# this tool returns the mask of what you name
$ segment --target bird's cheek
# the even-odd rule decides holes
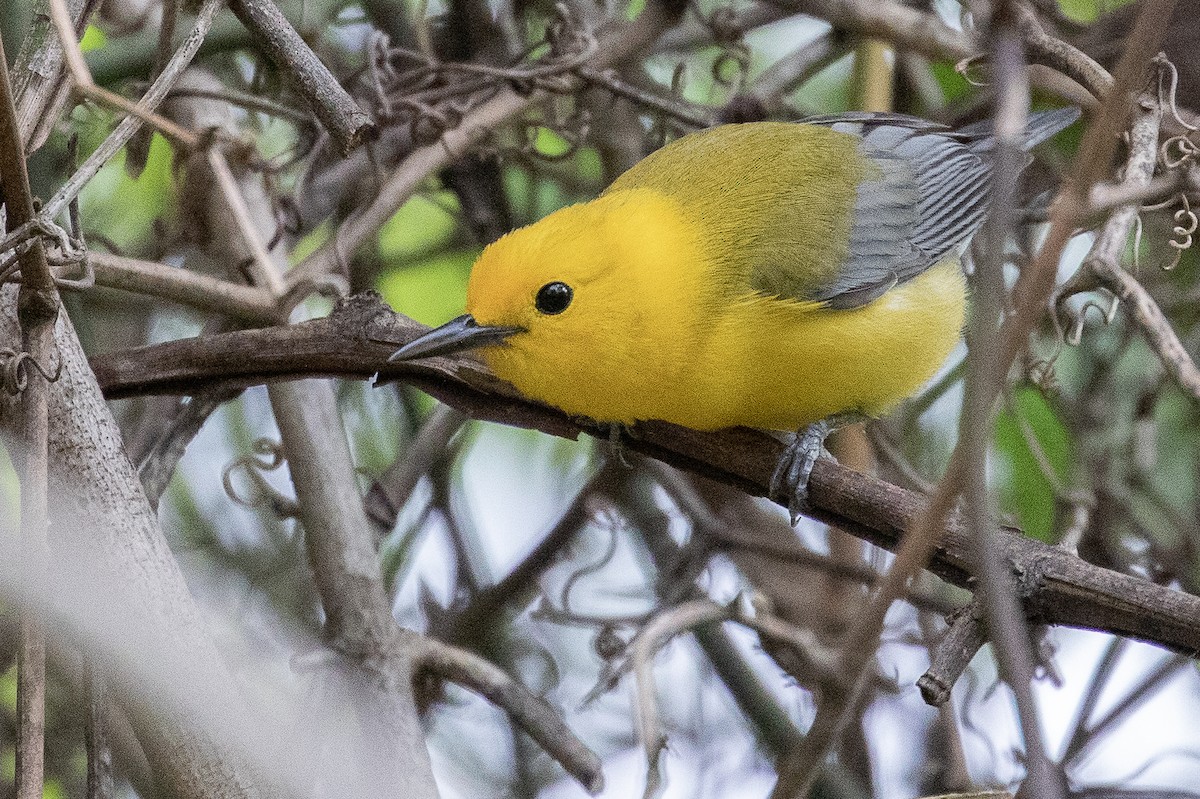
[[[519,340],[511,340],[504,344],[486,347],[479,349],[479,355],[496,376],[514,385],[519,389],[524,390],[524,385],[527,381],[523,379],[527,370],[528,356],[526,349]],[[518,337],[525,334],[517,334]]]

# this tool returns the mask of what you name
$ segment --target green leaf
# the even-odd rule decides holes
[[[84,188],[80,195],[80,210],[87,229],[103,231],[107,237],[120,246],[135,249],[138,242],[151,236],[155,220],[169,215],[174,210],[176,194],[172,165],[173,158],[171,145],[157,132],[152,139],[146,167],[138,178],[131,178],[124,168],[125,150],[118,152]]]
[[[534,147],[537,152],[549,158],[561,157],[571,150],[571,144],[563,136],[550,128],[539,126],[534,139]]]
[[[1134,0],[1059,0],[1059,7],[1066,16],[1080,22],[1088,23],[1093,22],[1101,15],[1134,2]]]
[[[1055,523],[1056,507],[1054,490],[1026,438],[1025,427],[1040,447],[1060,483],[1068,482],[1072,461],[1071,442],[1066,428],[1039,390],[1029,387],[1016,390],[1012,409],[1006,406],[997,417],[995,429],[995,461],[999,500],[1002,511],[1014,516],[1027,535],[1049,543],[1056,539]]]
[[[82,52],[86,53],[103,48],[108,44],[108,38],[102,30],[94,25],[88,23],[83,37],[80,41],[80,48]]]

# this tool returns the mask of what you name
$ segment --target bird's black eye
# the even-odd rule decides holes
[[[538,291],[535,301],[535,308],[543,314],[554,315],[561,313],[569,306],[573,297],[573,289],[565,283],[557,281],[546,284]]]

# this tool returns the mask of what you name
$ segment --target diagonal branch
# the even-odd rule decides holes
[[[91,359],[98,380],[109,398],[161,393],[190,393],[213,385],[240,386],[317,376],[366,379],[377,373],[397,344],[414,339],[427,328],[394,314],[370,294],[349,300],[327,318],[280,329],[234,332],[106,354]],[[1017,589],[1027,614],[1038,621],[1104,631],[1159,644],[1181,652],[1200,651],[1200,598],[1086,563],[1071,554],[1028,538],[1010,528],[1000,530],[1000,552],[1017,579]],[[383,379],[406,382],[477,418],[574,438],[582,432],[607,437],[607,431],[523,398],[472,361],[440,358],[421,363],[395,364],[379,373]],[[705,434],[658,421],[639,424],[628,447],[683,469],[716,480],[756,496],[764,496],[782,444],[766,433],[740,428]],[[892,551],[926,510],[925,497],[823,460],[814,469],[812,483],[814,517]],[[929,569],[950,583],[972,590],[973,550],[960,519],[954,514],[942,527]]]

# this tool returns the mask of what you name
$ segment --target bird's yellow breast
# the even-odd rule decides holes
[[[832,311],[816,305],[761,297],[749,297],[718,319],[698,360],[690,402],[673,421],[699,430],[737,425],[790,431],[841,411],[854,410],[873,416],[882,414],[917,391],[936,372],[959,340],[965,313],[965,282],[957,260],[947,260],[860,309]]]

